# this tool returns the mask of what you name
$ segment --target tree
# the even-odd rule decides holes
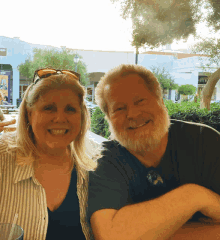
[[[212,95],[216,85],[220,78],[220,39],[212,38],[206,39],[200,38],[201,41],[191,47],[193,52],[196,53],[201,53],[207,55],[207,57],[208,63],[207,61],[205,65],[204,62],[204,58],[201,57],[199,58],[202,64],[202,67],[205,72],[209,71],[210,67],[214,65],[219,68],[213,74],[209,74],[208,79],[208,81],[203,89],[201,96],[200,108],[206,108],[210,111],[210,104]]]
[[[63,47],[61,51],[54,49],[47,50],[35,48],[33,51],[34,54],[33,59],[29,56],[27,60],[18,67],[18,69],[22,75],[30,79],[32,79],[34,74],[34,71],[41,68],[49,67],[57,69],[66,69],[75,71],[75,67],[74,58],[75,54],[71,52],[72,51],[64,49]],[[85,87],[88,83],[88,75],[85,63],[83,63],[82,58],[83,57],[79,56],[80,60],[77,65],[77,72],[81,74],[81,82]]]
[[[186,85],[181,85],[178,90],[179,94],[187,95],[191,95],[195,94],[196,90],[196,87],[190,84],[184,84]]]
[[[151,70],[157,78],[163,90],[164,89],[178,89],[179,86],[174,81],[173,77],[169,74],[164,67],[162,68],[161,68],[157,66],[153,66],[149,68],[151,69]]]
[[[113,2],[121,2],[122,16],[125,19],[131,16],[133,29],[132,37],[133,39],[132,44],[137,49],[145,45],[151,48],[159,47],[161,45],[171,44],[175,40],[186,40],[191,35],[196,36],[196,24],[205,22],[206,24],[213,33],[217,33],[220,29],[220,7],[219,0],[146,0],[110,0]],[[210,109],[210,100],[216,83],[217,83],[220,72],[217,70],[210,78],[203,91],[203,96],[201,102],[201,108],[205,107]],[[218,58],[219,52],[219,48],[213,48],[212,53],[215,52],[216,58]],[[208,44],[203,46],[209,49]]]
[[[132,36],[133,38],[132,45],[139,48],[145,44],[149,47],[155,48],[161,45],[171,44],[175,40],[187,39],[191,35],[196,35],[196,26],[198,23],[206,21],[208,27],[213,28],[214,32],[220,30],[220,9],[219,0],[149,0],[110,0],[113,2],[120,2],[122,11],[122,17],[126,19],[131,16],[133,31]]]

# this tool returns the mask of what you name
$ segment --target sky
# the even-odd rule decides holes
[[[90,50],[115,51],[135,51],[134,47],[131,46],[132,36],[132,23],[130,19],[124,20],[121,16],[121,9],[119,4],[114,4],[109,0],[40,0],[36,1],[24,0],[6,0],[1,2],[1,21],[0,36],[11,37],[9,38],[18,37],[22,40],[29,43],[47,45],[58,47],[65,46],[68,48]],[[192,44],[194,40],[192,37],[187,43],[181,42],[172,44],[172,48],[175,49],[186,48]],[[204,33],[204,28],[202,32]]]

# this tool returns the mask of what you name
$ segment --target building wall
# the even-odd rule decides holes
[[[170,73],[174,78],[176,83],[180,85],[187,84],[191,84],[198,88],[198,83],[199,75],[202,75],[204,71],[211,73],[215,72],[217,70],[216,66],[212,66],[208,69],[204,70],[201,63],[200,59],[197,55],[193,57],[180,59],[175,60],[173,64],[173,68]],[[206,57],[201,57],[204,65],[209,62],[208,61]],[[220,92],[220,87],[217,83],[216,88],[217,93]],[[216,100],[220,100],[220,98],[219,94],[216,94]]]
[[[149,53],[139,54],[138,57],[138,64],[143,66],[149,69],[153,66],[164,67],[174,78],[176,83],[180,85],[185,84],[191,84],[198,87],[198,77],[200,72],[204,72],[199,62],[199,57],[188,54],[189,57],[187,59],[187,54],[181,55],[180,53],[176,53],[168,54],[170,53],[147,52]],[[19,93],[20,77],[18,69],[18,65],[25,62],[28,57],[33,57],[33,48],[50,49],[54,47],[49,46],[26,43],[18,38],[11,38],[0,36],[0,48],[7,48],[7,56],[0,56],[0,64],[8,64],[12,66],[13,74],[13,105],[16,105],[16,99],[19,98]],[[83,59],[87,67],[88,73],[102,73],[101,75],[114,67],[115,67],[122,63],[127,64],[135,64],[135,53],[131,52],[98,51],[86,50],[70,49],[75,53],[79,54]],[[217,100],[220,100],[220,83],[218,83],[217,96]],[[213,72],[217,69],[213,67],[209,72]],[[61,50],[61,48],[54,48],[58,50]],[[173,99],[173,96],[170,97]]]
[[[102,72],[104,73],[117,66],[124,63],[125,64],[134,64],[135,60],[135,54],[132,52],[123,52],[103,51],[98,51],[78,50],[74,50],[76,53],[83,57],[83,60],[87,66],[87,70],[89,73],[96,72]]]
[[[173,67],[173,63],[176,58],[174,56],[170,55],[162,55],[144,54],[140,54],[138,57],[138,64],[143,66],[150,70],[152,66],[157,67],[165,67],[168,72],[170,72],[171,71]]]

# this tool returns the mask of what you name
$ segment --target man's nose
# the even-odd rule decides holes
[[[138,117],[141,113],[141,112],[138,108],[137,106],[133,106],[128,108],[127,117],[129,119],[134,119]]]

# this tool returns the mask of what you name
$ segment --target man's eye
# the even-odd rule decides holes
[[[141,99],[137,101],[137,104],[141,103],[147,99]]]
[[[118,111],[120,111],[126,108],[124,107],[120,107],[116,109],[115,112]]]

